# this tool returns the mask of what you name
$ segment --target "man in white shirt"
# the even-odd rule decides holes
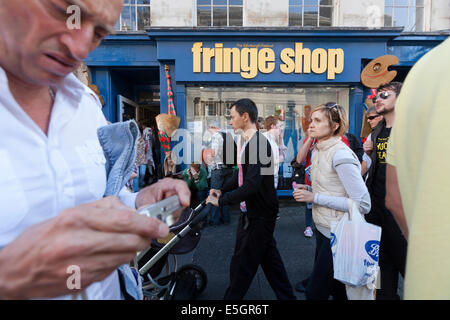
[[[182,205],[188,206],[190,194],[184,182],[168,179],[144,189],[137,195],[122,191],[119,196],[102,199],[106,186],[105,159],[96,134],[98,128],[106,124],[98,99],[92,91],[83,85],[71,74],[88,54],[99,45],[102,39],[111,32],[122,10],[123,0],[37,0],[24,3],[20,1],[0,0],[0,137],[0,299],[57,298],[64,299],[79,298],[80,291],[87,299],[120,299],[121,295],[116,268],[132,259],[136,252],[145,249],[152,239],[168,235],[168,226],[156,220],[138,215],[135,209],[143,205],[153,203],[171,195],[178,194]],[[68,5],[78,5],[82,12],[80,28],[70,29],[66,23],[70,15],[66,14]],[[68,281],[74,270],[79,270],[80,286],[72,287]]]
[[[220,189],[224,185],[226,180],[232,176],[233,170],[231,165],[225,165],[227,159],[223,159],[230,156],[224,155],[224,137],[232,138],[231,134],[221,131],[219,122],[215,120],[211,120],[208,126],[208,130],[212,136],[211,139],[211,144],[212,156],[208,165],[211,170],[211,189]],[[210,225],[217,226],[222,222],[226,224],[230,224],[230,206],[218,207],[211,206],[210,217]],[[228,152],[235,151],[230,149]]]
[[[265,119],[264,124],[265,131],[263,134],[268,140],[270,142],[272,150],[274,157],[274,181],[275,189],[277,189],[279,176],[278,178],[280,163],[284,163],[287,148],[284,144],[282,136],[283,131],[282,127],[282,123],[277,116],[269,116]]]

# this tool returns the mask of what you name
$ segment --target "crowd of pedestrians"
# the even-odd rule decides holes
[[[292,287],[274,237],[279,210],[277,191],[279,164],[288,161],[281,133],[282,123],[276,116],[260,119],[256,105],[251,99],[241,99],[233,103],[230,115],[234,135],[227,135],[215,121],[207,125],[213,137],[206,163],[192,163],[182,172],[173,153],[168,152],[160,165],[155,158],[155,132],[140,123],[138,136],[128,122],[108,127],[98,96],[71,73],[115,26],[122,10],[123,0],[83,1],[83,31],[69,32],[58,7],[47,1],[29,1],[25,7],[20,1],[0,1],[0,134],[2,138],[0,155],[0,299],[142,299],[139,277],[130,269],[129,262],[154,239],[168,237],[169,229],[166,223],[137,214],[137,208],[157,202],[170,195],[178,195],[181,206],[191,206],[193,194],[199,202],[206,199],[211,224],[229,223],[229,206],[236,205],[240,210],[235,246],[230,265],[230,282],[224,296],[227,301],[243,299],[260,265],[277,299],[295,300],[294,289],[303,290],[309,300],[348,299],[348,285],[333,278],[333,257],[331,249],[331,225],[341,220],[353,202],[367,222],[380,226],[382,231],[379,249],[380,282],[375,299],[399,299],[398,288],[399,276],[405,277],[405,298],[450,298],[449,216],[446,212],[450,178],[449,155],[445,143],[450,139],[445,110],[450,71],[450,39],[429,52],[412,70],[405,83],[392,82],[379,86],[368,120],[373,130],[363,147],[348,131],[348,118],[343,107],[332,101],[309,108],[302,121],[307,138],[295,159],[296,165],[303,165],[305,178],[293,185],[293,199],[306,205],[306,238],[315,236],[316,248],[311,276]],[[67,266],[77,266],[82,272],[81,284],[75,291],[67,285]],[[158,178],[146,181],[146,173]],[[124,185],[130,180],[132,192]],[[139,136],[137,143],[129,138]],[[136,162],[127,163],[135,155]]]

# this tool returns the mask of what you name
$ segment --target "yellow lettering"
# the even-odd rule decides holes
[[[344,53],[343,49],[339,48],[337,49],[329,49],[328,52],[328,80],[334,80],[335,78],[335,74],[340,74],[343,72],[344,68]]]
[[[303,49],[303,43],[296,43],[295,46],[295,73],[310,73],[311,71],[311,50],[307,48]]]
[[[293,72],[295,68],[295,63],[293,59],[291,58],[295,56],[295,54],[294,50],[290,48],[286,48],[281,51],[281,60],[284,64],[280,65],[280,70],[282,73],[289,74]]]
[[[201,71],[201,58],[202,46],[202,42],[196,42],[198,43],[194,43],[192,48],[193,58],[193,72],[196,73],[200,73]]]
[[[224,48],[223,51],[223,55],[224,63],[223,72],[227,73],[231,72],[231,57],[232,55],[233,67],[233,73],[239,73],[240,71],[240,50],[237,48]]]
[[[272,73],[276,67],[276,59],[274,50],[271,46],[263,45],[252,45],[248,44],[242,45],[236,45],[240,48],[224,48],[224,43],[216,43],[213,48],[204,48],[202,42],[197,42],[193,44],[191,51],[193,55],[193,73],[210,73],[212,61],[214,61],[214,69],[215,73],[240,73],[244,79],[252,79],[256,77],[259,72],[266,74]],[[281,60],[280,71],[285,74],[290,74],[295,72],[296,74],[309,73],[322,74],[327,72],[327,80],[334,80],[337,74],[341,74],[344,69],[344,50],[340,48],[325,50],[327,49],[319,48],[312,50],[308,48],[304,48],[302,42],[297,42],[294,49],[290,48],[285,48],[281,50],[280,57]]]
[[[275,58],[275,54],[273,50],[269,48],[264,48],[259,51],[258,58],[258,68],[260,72],[265,73],[272,73],[275,68],[275,62],[274,64]]]
[[[257,67],[258,49],[256,48],[243,48],[241,52],[241,76],[246,79],[251,79],[257,76]]]
[[[221,43],[217,43],[215,46],[215,72],[218,73],[222,73],[223,71],[223,44]]]
[[[325,49],[320,48],[316,49],[312,52],[311,67],[312,71],[317,74],[321,74],[325,72],[327,69],[327,52]]]
[[[207,73],[211,72],[211,60],[215,55],[215,49],[213,48],[204,48],[203,51],[203,72]]]

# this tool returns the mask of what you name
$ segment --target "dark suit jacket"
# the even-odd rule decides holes
[[[219,200],[219,206],[235,204],[245,201],[249,219],[256,218],[275,219],[278,212],[278,199],[274,183],[274,164],[271,147],[269,141],[258,130],[249,141],[245,148],[241,161],[243,172],[243,185],[238,187],[238,170],[234,171],[232,179],[229,179],[227,184],[222,187],[222,195]]]

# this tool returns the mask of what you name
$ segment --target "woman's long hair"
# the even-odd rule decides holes
[[[174,173],[176,173],[176,159],[172,152],[168,152],[165,157],[163,166],[164,168],[164,175],[166,176],[169,172]],[[168,163],[169,160],[172,160],[173,164],[170,166]]]

